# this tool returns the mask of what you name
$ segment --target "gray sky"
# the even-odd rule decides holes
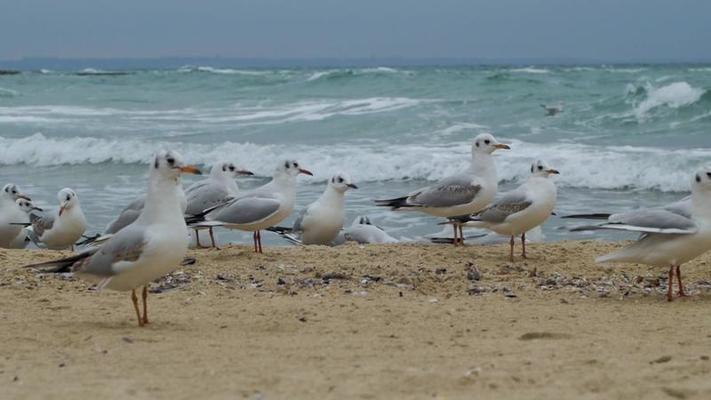
[[[0,59],[13,59],[28,56],[77,57],[127,57],[206,56],[265,58],[332,58],[392,57],[433,58],[575,58],[601,61],[678,60],[711,60],[711,0],[404,0],[12,0],[0,0]]]

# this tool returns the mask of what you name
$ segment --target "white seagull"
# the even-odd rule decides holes
[[[223,203],[227,201],[231,198],[236,197],[239,189],[235,180],[239,176],[248,176],[255,175],[250,171],[239,168],[232,162],[221,162],[212,166],[208,178],[194,183],[185,190],[186,200],[187,202],[185,212],[186,216],[198,215],[207,209]],[[216,247],[213,232],[213,227],[208,227],[212,247]],[[201,247],[199,239],[199,234],[198,229],[195,229],[195,236],[197,247]]]
[[[32,239],[37,243],[43,243],[48,249],[62,249],[73,248],[74,244],[81,238],[86,229],[87,225],[86,219],[81,208],[77,194],[72,190],[68,188],[64,188],[58,192],[57,197],[61,206],[55,211],[51,212],[45,212],[37,210],[31,211],[29,215],[29,224],[32,229]]]
[[[152,281],[172,272],[180,266],[188,246],[188,232],[176,187],[180,184],[180,173],[200,173],[197,168],[183,163],[180,155],[172,151],[161,151],[155,157],[151,167],[144,209],[136,221],[118,232],[101,245],[87,250],[74,256],[55,261],[30,265],[28,267],[50,268],[48,272],[71,272],[97,283],[99,289],[105,288],[120,291],[130,291],[139,326],[148,324],[147,309],[147,285]],[[143,286],[143,314],[140,313],[136,289]]]
[[[9,248],[19,249],[23,249],[27,247],[31,240],[30,232],[25,228],[23,228],[14,240],[10,244]],[[37,207],[29,200],[22,198],[18,198],[16,201],[17,206],[25,213],[24,221],[23,219],[21,223],[27,223],[29,220],[29,213],[36,211],[43,211],[41,208]]]
[[[10,248],[13,242],[24,229],[21,223],[25,223],[29,221],[26,213],[19,206],[17,200],[23,200],[30,201],[29,197],[21,192],[14,183],[5,185],[0,193],[0,248]]]
[[[303,245],[331,245],[343,227],[345,215],[345,194],[348,189],[357,189],[348,174],[340,173],[330,179],[324,192],[317,200],[302,210],[291,228],[275,227],[268,229],[283,235],[287,234],[291,236],[286,240],[294,241],[293,234]]]
[[[555,184],[549,177],[560,172],[548,166],[545,162],[538,160],[531,165],[531,175],[527,181],[514,190],[506,193],[492,204],[480,212],[465,219],[464,226],[488,229],[499,234],[510,236],[510,259],[513,263],[515,237],[521,234],[522,252],[522,257],[526,259],[526,232],[544,223],[550,217],[556,202],[557,192]]]
[[[470,167],[464,172],[444,178],[435,184],[420,189],[402,197],[384,200],[376,200],[376,205],[390,207],[394,210],[403,209],[411,209],[421,211],[434,216],[449,218],[474,214],[480,211],[493,201],[497,191],[498,180],[495,163],[491,153],[499,149],[511,149],[508,145],[500,143],[490,134],[484,133],[475,137],[472,146]],[[458,246],[463,240],[462,228],[455,221],[454,226],[454,244]]]
[[[206,210],[200,215],[188,219],[192,227],[223,226],[227,228],[253,232],[254,252],[262,253],[261,237],[260,230],[273,226],[287,218],[293,211],[296,193],[296,179],[299,174],[314,175],[309,171],[300,167],[297,161],[287,160],[278,166],[270,182],[258,188],[241,193],[235,198],[225,203]]]
[[[597,263],[615,262],[630,263],[640,263],[658,267],[669,267],[667,297],[669,301],[673,300],[672,287],[675,274],[678,282],[679,296],[685,296],[680,271],[681,264],[691,260],[711,249],[711,167],[706,167],[694,175],[691,186],[692,195],[689,201],[685,199],[666,207],[645,209],[610,215],[605,223],[597,225],[573,228],[572,231],[607,229],[641,232],[640,238],[630,245],[612,253],[596,258]]]
[[[367,216],[360,216],[355,218],[351,226],[342,230],[334,241],[334,244],[339,245],[349,241],[353,241],[359,244],[379,244],[398,243],[399,240],[389,235],[381,228],[373,224]]]
[[[540,104],[540,106],[544,109],[546,116],[554,116],[563,111],[563,103],[559,103],[556,105]]]

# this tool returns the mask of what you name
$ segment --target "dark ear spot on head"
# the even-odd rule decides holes
[[[698,183],[699,182],[701,182],[701,177],[697,174],[695,177],[695,181]]]
[[[156,168],[156,170],[159,166],[159,161],[157,156],[154,161],[154,168]]]
[[[534,171],[534,166],[532,165],[530,169],[532,174]]]
[[[227,166],[223,164],[222,166],[222,170],[223,172],[226,171],[227,167]]]
[[[708,172],[706,173],[707,177],[711,178],[711,172]]]
[[[477,147],[479,147],[479,143],[477,140],[475,143],[476,148]]]
[[[287,160],[284,165],[285,168],[288,169],[290,164],[289,163]]]

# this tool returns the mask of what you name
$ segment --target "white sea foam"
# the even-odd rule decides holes
[[[470,155],[470,143],[464,142],[454,145],[416,144],[381,144],[313,146],[299,145],[263,145],[228,142],[213,144],[130,139],[112,140],[88,137],[52,138],[39,134],[19,139],[0,137],[0,160],[5,164],[27,164],[38,166],[93,164],[109,162],[128,164],[147,163],[154,151],[161,148],[173,148],[181,152],[191,162],[208,164],[216,160],[231,159],[263,176],[269,176],[277,162],[287,158],[296,158],[315,173],[315,182],[325,181],[337,170],[349,171],[357,181],[380,181],[410,179],[435,180],[460,171],[467,166]],[[511,143],[513,150],[496,155],[499,174],[502,180],[521,180],[528,176],[529,164],[536,159],[544,159],[562,172],[557,180],[560,186],[599,189],[648,189],[664,191],[686,191],[694,169],[711,159],[711,149],[668,150],[639,147],[601,147],[567,143],[537,144],[514,140],[505,142]]]
[[[705,91],[702,89],[693,87],[686,82],[682,81],[672,83],[658,88],[648,85],[647,90],[647,98],[638,104],[634,111],[635,114],[638,119],[644,119],[649,111],[660,106],[666,106],[672,108],[677,108],[689,105],[699,100]]]
[[[197,66],[194,70],[201,72],[205,72],[219,74],[225,74],[230,75],[234,74],[243,75],[251,75],[255,76],[270,75],[274,73],[274,71],[268,70],[250,70],[240,69],[222,68],[218,68],[207,66]]]
[[[20,93],[14,90],[0,87],[0,97],[5,97],[7,98],[12,97],[16,97]]]
[[[348,69],[332,69],[313,72],[307,79],[307,81],[315,81],[326,77],[339,76],[353,76],[373,74],[402,74],[409,75],[413,73],[410,71],[387,67],[374,67],[372,68]]]
[[[525,67],[527,68],[519,68],[511,69],[508,71],[518,73],[539,74],[545,74],[550,73],[550,70],[541,68],[529,67]]]

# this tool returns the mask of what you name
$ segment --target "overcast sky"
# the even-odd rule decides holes
[[[0,59],[14,59],[28,56],[77,57],[127,57],[208,56],[263,58],[353,58],[376,57],[440,58],[565,58],[626,61],[653,60],[711,60],[711,1],[707,0],[312,0],[0,0]]]

